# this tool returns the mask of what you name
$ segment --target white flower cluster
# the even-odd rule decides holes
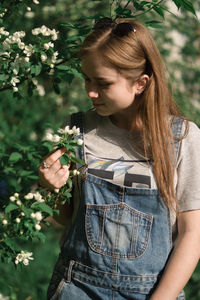
[[[62,129],[58,129],[58,132],[61,134],[75,135],[76,136],[80,134],[80,128],[78,128],[75,126],[71,127],[73,128],[71,130],[69,126],[66,126],[64,129],[60,128]]]
[[[79,135],[80,133],[80,128],[77,128],[75,125],[71,130],[69,126],[66,126],[63,130],[63,128],[58,129],[57,132],[62,135],[73,135],[74,137]],[[53,131],[51,129],[47,129],[44,136],[43,140],[46,140],[55,143],[59,143],[60,139],[61,141],[61,136],[57,134],[53,134]],[[81,139],[78,139],[76,142],[78,143],[76,144],[81,146],[83,144],[83,140]]]
[[[37,0],[33,0],[34,5],[35,4],[39,4],[39,1]]]
[[[47,27],[44,25],[43,25],[40,27],[32,29],[32,33],[33,35],[37,35],[42,34],[44,36],[51,36],[51,39],[55,41],[56,40],[58,39],[58,32],[54,29],[52,29],[52,30]]]
[[[3,45],[4,49],[10,49],[10,45],[13,44],[18,44],[18,46],[20,49],[24,49],[25,45],[22,41],[21,39],[25,37],[25,35],[26,35],[24,31],[18,31],[16,32],[15,32],[3,41]],[[5,35],[9,35],[9,31],[8,33]]]
[[[19,200],[19,194],[18,193],[14,193],[14,195],[13,196],[9,196],[11,197],[9,198],[11,202],[17,202],[15,203],[19,206],[23,205],[22,204],[21,200]]]
[[[43,199],[41,194],[37,191],[38,192],[31,192],[24,196],[25,199],[28,200],[34,199],[38,202],[42,202],[46,201]]]
[[[31,213],[31,218],[35,219],[37,223],[36,222],[35,229],[39,231],[41,229],[41,225],[39,224],[40,222],[43,218],[42,213],[39,211],[38,211],[34,213]]]
[[[25,265],[29,265],[29,260],[33,260],[33,257],[31,257],[33,253],[31,252],[26,252],[22,251],[16,256],[15,263],[15,264],[19,264],[17,263],[21,262]]]
[[[3,10],[5,11],[0,14],[0,18],[3,18],[6,12],[7,12],[7,8],[6,8]],[[1,298],[0,297],[0,299],[1,299]]]
[[[0,300],[8,300],[11,299],[7,296],[4,296],[4,295],[0,293]]]
[[[4,27],[0,27],[0,39],[2,34],[3,35],[8,36],[9,34],[9,32],[4,30],[6,29]]]

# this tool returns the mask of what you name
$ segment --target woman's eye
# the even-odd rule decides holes
[[[112,84],[110,83],[99,83],[99,86],[105,88],[110,86]]]

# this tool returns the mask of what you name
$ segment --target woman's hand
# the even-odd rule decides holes
[[[67,151],[63,148],[52,153],[52,152],[47,156],[46,156],[44,160],[39,167],[39,183],[41,186],[46,188],[50,190],[59,189],[65,184],[69,176],[69,166],[65,165],[61,165],[59,158]]]

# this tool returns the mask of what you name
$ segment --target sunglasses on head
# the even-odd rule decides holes
[[[101,18],[96,21],[94,26],[93,29],[96,30],[104,29],[108,28],[112,28],[112,34],[113,34],[119,37],[127,36],[131,31],[136,32],[136,30],[133,26],[133,25],[127,22],[123,22],[118,24],[110,18],[104,17],[106,18]]]

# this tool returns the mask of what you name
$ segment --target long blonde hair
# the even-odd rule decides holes
[[[145,155],[153,159],[153,170],[161,196],[169,209],[176,209],[178,205],[174,189],[174,177],[175,159],[173,159],[172,150],[171,146],[174,139],[172,132],[170,120],[172,116],[178,116],[183,118],[179,112],[175,103],[170,93],[167,82],[166,77],[165,67],[162,61],[160,53],[154,41],[146,27],[137,21],[132,19],[124,19],[120,18],[115,20],[116,25],[108,26],[104,26],[103,28],[95,29],[88,35],[83,43],[79,53],[81,57],[92,52],[97,52],[115,69],[126,78],[132,82],[137,82],[143,74],[149,75],[149,80],[143,93],[134,100],[134,109],[131,130],[137,130],[142,133]],[[127,23],[131,24],[133,30],[121,36],[113,33],[113,28],[121,23]]]

